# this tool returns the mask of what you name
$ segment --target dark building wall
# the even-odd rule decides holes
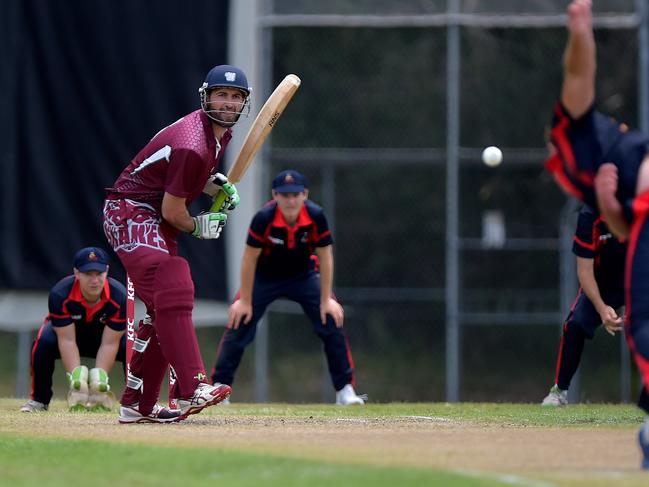
[[[92,1],[4,0],[0,17],[0,98],[1,190],[0,231],[0,288],[45,289],[71,270],[74,250],[87,245],[108,246],[102,231],[101,216],[104,188],[112,184],[122,169],[158,130],[199,107],[198,89],[210,67],[226,62],[228,0],[186,3],[173,0],[140,1],[114,0],[110,2]],[[225,299],[223,242],[200,242],[181,236],[181,252],[191,260],[198,295]],[[113,275],[123,278],[123,269],[113,253]]]

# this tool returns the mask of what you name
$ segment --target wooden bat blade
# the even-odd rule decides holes
[[[257,153],[272,130],[301,83],[300,78],[294,74],[288,74],[268,98],[253,122],[245,138],[240,151],[228,172],[227,177],[230,182],[235,183],[240,181]],[[220,210],[226,198],[225,192],[221,190],[216,195],[210,209],[212,213]]]
[[[248,133],[245,138],[241,149],[237,157],[231,167],[228,173],[228,180],[235,183],[241,180],[256,154],[274,127],[289,102],[301,84],[300,78],[293,74],[289,74],[281,82],[269,97],[261,109],[250,128]]]

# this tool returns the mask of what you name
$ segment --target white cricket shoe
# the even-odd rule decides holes
[[[27,412],[25,413],[34,412],[40,412],[47,411],[49,406],[46,404],[34,400],[30,400],[20,408],[20,412]]]
[[[357,395],[352,385],[347,383],[341,390],[336,392],[336,404],[345,406],[350,405],[365,405],[366,395],[365,397]]]
[[[568,403],[567,395],[568,391],[566,390],[559,389],[556,383],[550,390],[549,394],[544,398],[541,405],[549,407],[558,407],[567,405]]]
[[[182,398],[178,399],[178,405],[184,417],[198,413],[208,406],[212,406],[217,404],[228,398],[231,392],[230,386],[218,383],[211,385],[207,383],[200,383],[190,398]]]
[[[139,403],[126,406],[122,405],[119,412],[119,422],[123,424],[136,423],[170,423],[184,420],[185,418],[179,409],[171,409],[155,404],[150,414],[144,415],[139,412]]]

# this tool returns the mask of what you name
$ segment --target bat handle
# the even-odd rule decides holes
[[[210,208],[210,212],[214,213],[215,212],[219,212],[223,206],[227,198],[227,196],[226,192],[221,189],[222,190],[219,190],[215,197],[214,196],[213,202]]]

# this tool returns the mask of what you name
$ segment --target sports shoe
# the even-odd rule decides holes
[[[119,422],[123,424],[134,423],[169,423],[181,421],[185,419],[180,410],[176,409],[170,409],[163,407],[158,404],[155,404],[151,413],[145,416],[138,411],[139,403],[126,406],[122,405],[120,408],[119,417]]]
[[[20,412],[27,412],[25,413],[34,412],[42,412],[48,410],[49,405],[34,400],[30,400],[20,408]]]
[[[347,383],[341,390],[336,392],[336,404],[345,406],[350,405],[364,405],[367,398],[367,396],[360,396],[356,394],[352,385]]]
[[[200,383],[190,398],[182,398],[178,399],[178,405],[184,417],[198,413],[206,407],[218,404],[228,397],[232,391],[229,385],[217,383],[211,385],[207,383]]]
[[[643,456],[641,464],[641,468],[645,470],[649,470],[649,418],[643,424],[640,429],[638,435],[639,444],[642,452]]]
[[[557,407],[564,406],[568,404],[567,394],[567,390],[558,389],[558,385],[555,384],[550,390],[549,394],[544,398],[541,405],[549,407]]]

